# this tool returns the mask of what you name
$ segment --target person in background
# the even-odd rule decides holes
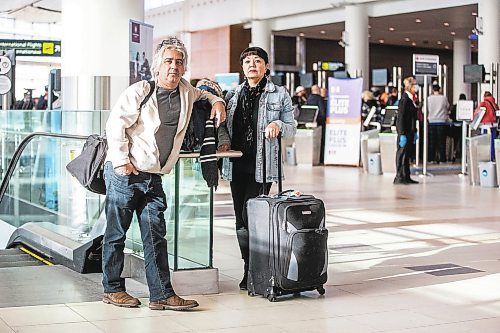
[[[490,91],[484,91],[483,99],[476,110],[474,112],[474,116],[479,111],[481,107],[485,108],[486,112],[481,121],[481,127],[482,133],[486,133],[489,131],[491,134],[491,150],[490,155],[491,161],[495,161],[495,157],[494,142],[497,136],[497,122],[496,111],[500,109]]]
[[[244,270],[243,279],[239,284],[240,290],[247,290],[247,285],[249,254],[249,239],[246,203],[250,198],[254,198],[261,194],[268,194],[273,182],[278,180],[278,135],[288,139],[296,134],[296,124],[294,118],[294,110],[290,96],[285,87],[277,86],[268,78],[269,72],[269,61],[267,52],[259,47],[249,47],[242,52],[239,59],[246,80],[233,91],[229,91],[226,96],[227,110],[227,121],[222,124],[218,132],[219,145],[218,151],[226,151],[230,149],[240,151],[244,154],[240,158],[228,159],[223,159],[222,172],[222,177],[230,182],[231,191],[236,221],[236,234],[242,258],[244,262]],[[266,144],[266,175],[267,179],[263,179],[263,161],[262,156],[263,144]],[[268,140],[263,141],[263,132]],[[264,193],[262,192],[264,182]]]
[[[371,122],[381,122],[381,107],[379,101],[377,100],[372,92],[368,90],[367,90],[362,93],[362,108],[361,112],[362,122],[363,123],[371,110],[374,106],[376,109],[375,113],[373,116],[371,120]]]
[[[396,87],[391,87],[390,90],[390,94],[387,99],[386,106],[396,106],[398,102],[398,92]]]
[[[326,104],[324,98],[320,94],[320,89],[318,85],[313,85],[311,88],[311,93],[307,99],[306,105],[312,105],[318,107],[318,113],[316,121],[317,125],[321,127],[322,137],[321,135],[320,158],[321,165],[324,161],[324,153],[325,137],[326,115]]]
[[[167,207],[166,195],[162,185],[162,175],[169,173],[177,162],[182,142],[191,117],[193,103],[199,100],[208,100],[212,106],[210,118],[217,117],[221,121],[225,121],[225,106],[223,100],[207,92],[194,88],[182,77],[186,70],[187,62],[187,51],[183,43],[175,37],[169,37],[157,46],[151,70],[154,74],[155,86],[153,92],[140,110],[140,106],[153,87],[146,81],[140,81],[128,87],[121,95],[110,113],[106,126],[108,148],[104,173],[106,188],[105,208],[107,223],[102,246],[102,261],[104,294],[102,299],[104,303],[122,307],[136,307],[140,305],[140,301],[126,292],[125,281],[121,276],[124,265],[124,251],[126,235],[135,213],[138,220],[144,251],[144,259],[146,278],[150,294],[149,309],[154,310],[184,310],[199,306],[195,300],[186,300],[176,295],[171,283],[167,249],[165,211]]]
[[[457,120],[457,102],[451,108],[450,113],[450,117],[452,121],[452,125],[450,128],[449,135],[453,142],[453,151],[451,157],[451,161],[455,163],[457,156],[461,156],[462,146],[462,121]],[[459,96],[459,100],[466,100],[466,96],[463,92]]]
[[[44,90],[44,94],[40,96],[38,100],[35,105],[35,108],[38,110],[43,110],[47,109],[48,103],[48,86],[45,86]]]
[[[295,91],[295,95],[292,98],[292,104],[294,105],[298,105],[299,107],[305,104],[307,101],[306,89],[302,86],[297,86]]]
[[[398,115],[396,119],[397,138],[396,167],[396,176],[393,182],[395,184],[415,184],[419,182],[411,179],[410,174],[410,161],[412,150],[415,150],[415,144],[418,138],[418,134],[416,130],[417,108],[415,103],[416,99],[416,80],[412,77],[408,77],[403,80],[405,90],[398,105]]]
[[[446,129],[449,123],[449,103],[446,97],[441,94],[440,88],[439,84],[432,87],[433,93],[427,99],[428,121],[429,125],[428,130],[428,161],[437,163],[446,162]]]

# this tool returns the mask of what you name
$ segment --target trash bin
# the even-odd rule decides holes
[[[497,187],[498,185],[497,183],[496,166],[495,162],[480,162],[479,165],[480,187]]]
[[[369,153],[368,156],[368,173],[374,175],[381,175],[382,173],[381,158],[381,154],[379,153]]]
[[[289,165],[297,165],[296,156],[296,151],[295,147],[286,147],[286,163]]]

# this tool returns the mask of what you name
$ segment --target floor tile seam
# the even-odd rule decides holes
[[[449,324],[464,323],[476,321],[480,320],[491,319],[499,318],[500,320],[500,315],[498,316],[494,316],[490,315],[490,316],[483,317],[465,320],[461,320],[457,318],[458,320],[456,321],[452,319],[448,322]],[[439,318],[431,314],[425,314],[425,315],[438,320],[442,320],[444,318]],[[417,311],[420,309],[416,308],[414,308],[410,310],[413,312],[415,312],[421,315],[423,315],[423,313]]]
[[[103,323],[116,321],[131,320],[139,319],[154,318],[167,318],[183,328],[188,332],[192,332],[192,330],[188,327],[187,327],[178,321],[174,320],[175,317],[176,319],[175,313],[177,313],[180,311],[168,310],[162,310],[163,315],[143,316],[133,317],[121,318],[105,319],[93,320],[88,322],[92,324],[102,331],[102,329],[95,324],[99,323]],[[189,311],[185,311],[183,312],[187,312]],[[153,311],[155,310],[150,310]]]
[[[14,328],[11,326],[0,316],[0,322],[4,324],[8,329],[10,329],[11,332],[15,332]]]

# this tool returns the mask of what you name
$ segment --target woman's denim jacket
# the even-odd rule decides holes
[[[294,110],[292,106],[292,102],[289,94],[285,88],[268,81],[264,91],[259,100],[257,128],[258,133],[257,138],[257,150],[255,174],[255,178],[256,182],[262,183],[262,167],[263,163],[262,156],[263,132],[269,123],[274,122],[279,126],[282,138],[289,138],[294,136],[296,132],[296,123],[294,119]],[[226,107],[227,119],[220,127],[218,131],[218,146],[225,144],[230,145],[233,132],[233,123],[234,115],[239,97],[242,90],[243,84],[241,84],[233,91],[228,92],[226,96]],[[278,139],[266,140],[266,174],[267,182],[274,182],[278,180]],[[232,180],[232,163],[229,158],[223,158],[222,175],[223,179],[230,181]]]

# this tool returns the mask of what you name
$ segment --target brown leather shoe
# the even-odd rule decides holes
[[[152,310],[185,310],[193,308],[199,305],[196,300],[186,300],[176,295],[175,295],[163,300],[149,303],[149,308]]]
[[[126,292],[117,292],[113,293],[104,293],[103,296],[102,301],[107,304],[112,304],[116,306],[133,308],[131,307],[138,307],[141,303],[137,298],[133,297]]]

